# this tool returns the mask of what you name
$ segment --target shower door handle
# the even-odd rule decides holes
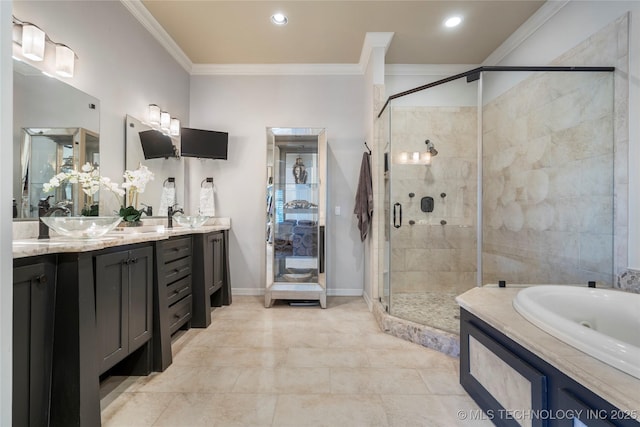
[[[402,224],[402,207],[400,203],[395,203],[393,206],[393,226],[396,228],[400,228]]]

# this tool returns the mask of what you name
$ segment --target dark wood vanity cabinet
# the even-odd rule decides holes
[[[100,426],[100,376],[107,371],[131,375],[146,375],[152,371],[153,271],[153,244],[146,242],[108,248],[97,251],[58,254],[54,336],[53,370],[50,426]]]
[[[153,273],[153,251],[151,246],[119,251],[95,256],[96,320],[97,332],[99,339],[100,373],[107,371],[150,340],[152,335],[153,314],[152,295]]]
[[[175,237],[168,240],[156,242],[155,247],[156,255],[155,259],[156,281],[154,287],[154,305],[156,309],[154,315],[154,370],[163,371],[172,363],[171,342],[171,335],[180,329],[189,329],[192,316],[192,236]]]
[[[13,278],[13,372],[12,395],[12,426],[47,426],[49,422],[51,388],[54,312],[56,280],[56,255],[47,256],[18,259],[14,259]]]
[[[230,278],[228,260],[228,230],[194,235],[193,280],[193,311],[192,326],[206,328],[211,322],[211,307],[228,305],[232,303],[230,284]]]

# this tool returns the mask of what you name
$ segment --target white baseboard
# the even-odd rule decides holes
[[[362,295],[370,311],[372,311],[373,307],[373,301],[370,297],[366,292],[363,292]]]
[[[362,296],[363,294],[363,290],[361,289],[328,289],[327,291],[327,295],[330,296]]]
[[[231,290],[232,296],[238,295],[239,296],[257,296],[264,295],[265,293],[265,289],[263,288],[232,288]]]
[[[363,292],[362,289],[327,289],[327,296],[363,296]],[[265,294],[265,288],[232,288],[232,295],[245,296],[257,296]]]

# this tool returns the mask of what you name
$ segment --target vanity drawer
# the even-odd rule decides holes
[[[187,257],[170,262],[165,264],[163,269],[164,273],[165,283],[170,284],[174,282],[191,274],[191,258]]]
[[[163,256],[165,263],[168,263],[175,260],[182,258],[187,257],[191,255],[191,237],[187,237],[185,238],[171,239],[167,241],[163,242],[162,248],[163,252]]]
[[[170,306],[188,295],[191,295],[191,277],[187,276],[167,286],[167,306]]]
[[[169,328],[172,335],[174,333],[185,323],[192,318],[192,299],[191,295],[189,295],[183,299],[175,304],[169,307],[168,311],[169,317]]]

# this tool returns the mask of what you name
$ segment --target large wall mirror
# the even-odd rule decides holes
[[[56,203],[64,202],[69,206],[74,215],[78,215],[87,202],[85,195],[73,186],[61,186],[53,193],[43,193],[42,186],[58,173],[80,168],[85,163],[89,162],[95,167],[99,166],[99,100],[59,80],[46,76],[33,67],[23,62],[14,60],[14,77],[13,162],[14,167],[13,180],[14,218],[35,219],[38,215],[37,208],[40,198],[52,195],[51,202]]]
[[[154,216],[166,216],[168,206],[175,204],[184,207],[184,161],[175,155],[178,151],[166,151],[167,157],[162,156],[155,158],[146,158],[140,135],[153,130],[149,125],[134,117],[126,115],[126,139],[125,162],[127,170],[135,170],[141,165],[147,166],[154,175],[154,179],[148,183],[144,191],[139,197],[140,208],[149,206]],[[157,151],[153,153],[153,146],[157,141],[144,141],[150,144],[152,152],[152,156],[158,155]],[[178,138],[171,138],[174,146],[179,144]]]

